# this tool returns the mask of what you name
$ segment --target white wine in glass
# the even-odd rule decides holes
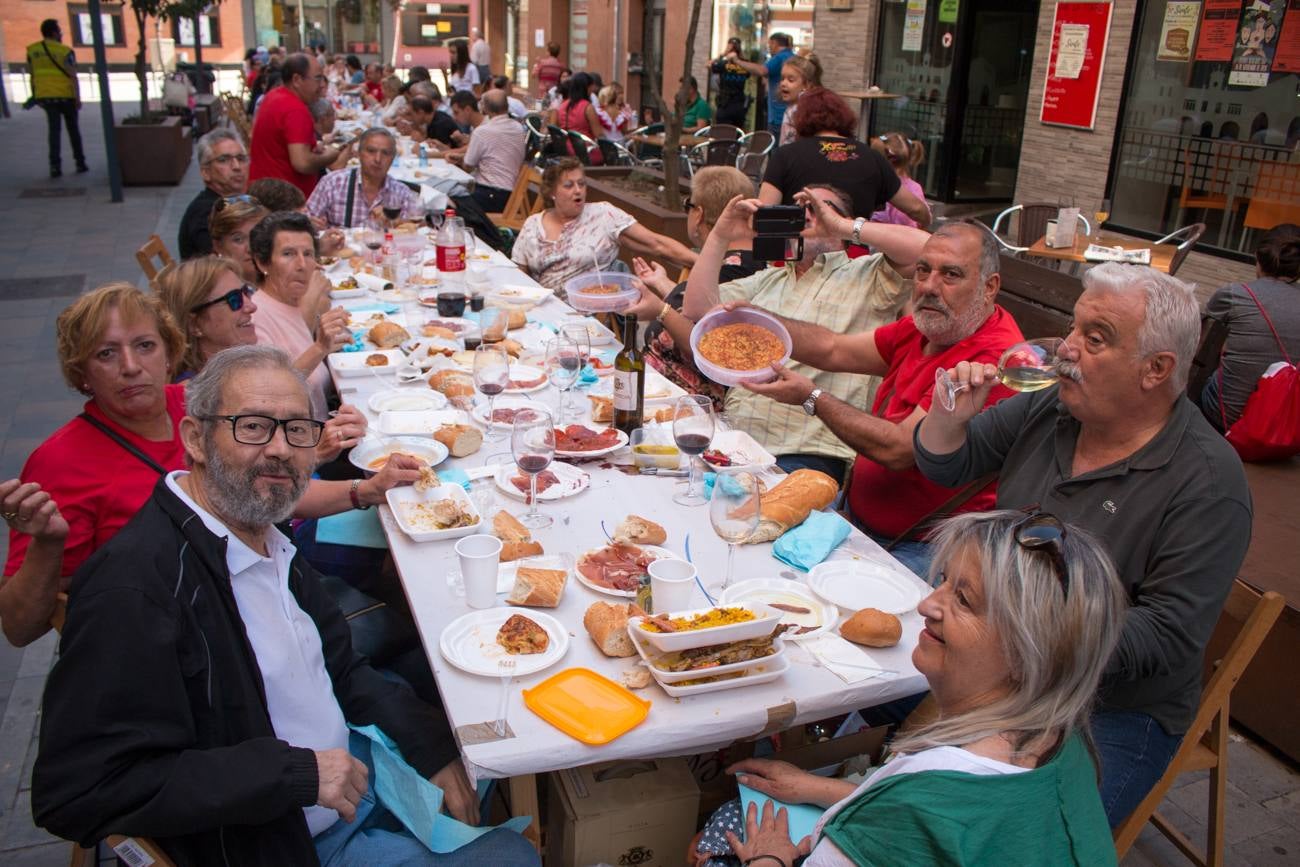
[[[747,540],[757,528],[760,520],[760,484],[758,478],[751,473],[743,471],[728,471],[720,469],[716,475],[710,501],[710,519],[716,534],[728,544],[727,566],[721,589],[729,588],[734,572],[734,558],[737,545]]]
[[[1041,390],[1049,387],[1058,381],[1059,350],[1064,341],[1058,338],[1039,338],[1014,344],[1003,353],[998,362],[998,377],[1000,382],[1008,388],[1018,392],[1029,392]],[[948,375],[947,370],[941,367],[935,373],[935,395],[946,410],[951,412],[955,407],[956,396],[970,387],[968,383],[955,384]]]

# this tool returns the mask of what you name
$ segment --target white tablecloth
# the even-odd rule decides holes
[[[605,658],[582,628],[582,614],[595,600],[618,601],[570,580],[558,609],[546,610],[567,626],[572,642],[563,660],[547,670],[513,679],[507,716],[510,728],[505,738],[496,737],[490,725],[496,719],[500,680],[467,674],[449,665],[438,649],[443,628],[472,609],[448,587],[447,573],[458,568],[453,541],[415,544],[399,530],[388,507],[380,507],[383,525],[452,726],[473,776],[506,777],[580,766],[600,761],[691,754],[858,708],[876,705],[921,691],[927,684],[909,661],[922,623],[916,611],[903,615],[903,640],[894,648],[872,651],[873,660],[894,672],[848,686],[794,642],[786,642],[791,669],[771,683],[675,699],[652,684],[638,694],[654,703],[644,723],[606,746],[590,747],[555,729],[524,706],[521,692],[567,667],[586,667],[615,680],[637,660]],[[711,529],[707,507],[685,508],[670,501],[681,479],[627,475],[594,462],[580,465],[591,475],[591,486],[575,497],[541,505],[556,521],[551,528],[533,532],[548,554],[570,552],[575,555],[607,544],[601,522],[610,530],[631,511],[663,524],[669,534],[665,547],[681,556],[689,535],[692,558],[706,587],[716,597],[724,576],[726,547]],[[792,573],[771,555],[772,543],[742,546],[737,550],[734,581]],[[923,589],[924,585],[874,542],[855,530],[831,559],[857,558],[874,564],[875,568],[901,572]],[[478,453],[447,465],[471,469],[489,462],[511,462],[509,436],[485,444]],[[385,387],[378,379],[336,379],[345,401],[364,408],[368,396]],[[553,321],[574,313],[552,298],[534,310],[537,317]],[[505,507],[517,515],[524,511],[523,503],[498,492],[495,509]],[[534,396],[554,405],[560,393],[550,387]],[[708,604],[697,587],[695,602]]]

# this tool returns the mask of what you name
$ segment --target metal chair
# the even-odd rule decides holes
[[[574,155],[586,166],[592,166],[591,151],[601,153],[600,148],[594,140],[575,130],[566,131],[568,140]]]
[[[999,213],[992,226],[995,235],[999,234],[1003,221],[1008,219],[1013,214],[1019,214],[1017,229],[1014,239],[1015,245],[1026,249],[1046,234],[1046,225],[1048,221],[1055,218],[1060,210],[1060,205],[1043,203],[1016,204]],[[1085,235],[1091,235],[1091,223],[1080,213],[1078,217]]]
[[[602,138],[595,141],[602,155],[604,165],[609,166],[618,165],[633,166],[642,165],[641,160],[630,150],[621,143]]]
[[[641,136],[661,135],[664,131],[664,124],[660,122],[648,124],[630,131],[627,135],[628,140],[633,142],[632,152],[643,162],[653,159],[662,160],[662,148],[658,146],[636,141],[636,137]]]
[[[740,151],[736,158],[735,166],[756,182],[760,181],[769,155],[776,145],[776,137],[768,130],[759,130],[739,136],[737,141],[740,146]]]
[[[742,134],[742,129],[730,124],[716,123],[702,128],[691,133],[695,138],[706,138],[717,141],[731,141],[738,140]]]
[[[543,117],[539,114],[532,113],[526,116],[523,122],[527,132],[525,162],[535,163],[540,160],[549,140],[549,136]]]
[[[1194,223],[1183,227],[1157,240],[1154,244],[1162,244],[1177,243],[1177,250],[1171,260],[1168,273],[1173,276],[1206,230],[1206,223]]]

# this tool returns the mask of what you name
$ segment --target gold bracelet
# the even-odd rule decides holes
[[[657,322],[663,323],[667,314],[673,309],[671,307],[667,302],[663,302],[661,309],[655,318]]]

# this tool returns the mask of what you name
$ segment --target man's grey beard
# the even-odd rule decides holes
[[[1081,382],[1082,378],[1082,373],[1077,363],[1061,360],[1055,364],[1055,370],[1058,376],[1062,379],[1068,379],[1074,382]]]
[[[265,459],[246,469],[237,468],[223,461],[216,447],[207,448],[208,461],[203,478],[204,491],[223,521],[238,527],[251,529],[264,528],[289,518],[308,483],[308,476],[290,463],[276,459]],[[293,481],[289,491],[274,485],[266,495],[259,495],[254,486],[256,478],[263,473],[289,476]]]
[[[938,296],[928,296],[916,304],[913,313],[913,322],[916,328],[928,342],[940,346],[951,346],[973,335],[989,316],[990,310],[983,304],[973,304],[960,314],[956,314]],[[937,313],[942,316],[942,321],[935,323],[932,316]]]
[[[822,238],[805,238],[803,246],[803,254],[801,260],[803,265],[811,266],[818,255],[839,251],[843,251],[843,243],[832,239]]]

